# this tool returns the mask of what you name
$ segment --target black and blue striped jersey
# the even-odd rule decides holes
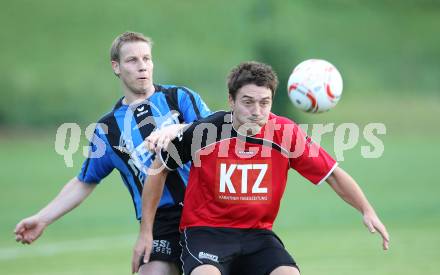
[[[184,87],[179,87],[171,85],[155,85],[155,91],[149,98],[139,103],[128,105],[122,103],[122,98],[117,102],[112,111],[101,118],[97,124],[95,131],[90,143],[88,158],[83,163],[78,179],[83,182],[97,184],[115,168],[119,171],[123,181],[130,193],[133,200],[137,219],[141,220],[141,200],[143,185],[147,175],[147,170],[156,156],[145,149],[143,142],[154,130],[171,124],[184,123],[189,123],[207,116],[211,113],[209,109],[198,94]],[[183,202],[184,194],[189,174],[190,162],[182,167],[168,174],[159,207],[169,207]]]

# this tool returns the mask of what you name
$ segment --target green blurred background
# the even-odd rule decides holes
[[[20,219],[35,212],[53,198],[66,181],[77,173],[84,158],[80,149],[74,156],[74,168],[66,168],[62,157],[55,152],[54,145],[56,129],[63,122],[78,122],[83,129],[111,108],[121,94],[120,86],[110,67],[108,48],[115,36],[127,30],[142,32],[154,39],[155,83],[185,85],[199,92],[212,109],[227,109],[225,79],[229,70],[241,61],[254,60],[267,62],[277,70],[281,82],[275,101],[274,112],[290,117],[300,123],[335,123],[354,122],[362,129],[368,123],[377,122],[386,124],[387,134],[380,137],[385,147],[383,157],[365,160],[361,154],[361,146],[368,145],[362,134],[357,145],[346,152],[340,164],[356,178],[388,227],[392,238],[391,251],[381,252],[379,236],[370,236],[362,226],[360,216],[337,198],[327,185],[314,187],[292,172],[275,229],[299,263],[304,274],[437,274],[440,255],[440,189],[437,176],[440,133],[440,1],[432,0],[372,1],[324,0],[306,1],[194,1],[143,1],[139,0],[113,1],[18,0],[3,3],[0,12],[0,60],[0,170],[2,175],[0,201],[0,274],[129,274],[131,251],[138,229],[129,195],[116,173],[112,174],[83,205],[51,226],[39,241],[27,248],[14,243],[12,229]],[[286,95],[286,81],[293,67],[308,58],[323,58],[335,64],[344,78],[344,93],[336,109],[324,114],[314,115],[301,113],[293,109]],[[322,141],[330,153],[334,154],[333,137],[328,133]]]

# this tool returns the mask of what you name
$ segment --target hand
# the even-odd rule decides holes
[[[147,149],[151,152],[153,152],[162,149],[167,149],[168,145],[173,139],[177,137],[181,130],[184,126],[183,124],[174,124],[165,127],[161,129],[158,129],[152,132],[145,140],[145,145]]]
[[[35,215],[24,219],[19,222],[16,226],[15,231],[14,229],[15,237],[17,242],[21,242],[23,244],[30,244],[40,237],[43,232],[47,226],[47,223],[44,222],[40,220],[38,216]]]
[[[388,251],[389,247],[389,242],[390,238],[386,228],[375,213],[368,213],[364,214],[363,219],[364,224],[368,229],[371,233],[376,233],[376,230],[381,235],[383,242],[383,249]]]
[[[140,261],[143,260],[143,263],[148,263],[152,248],[152,243],[153,241],[152,234],[144,234],[143,236],[139,235],[139,236],[133,250],[132,263],[132,274],[139,272],[139,270],[141,263]],[[144,257],[141,259],[142,255]]]

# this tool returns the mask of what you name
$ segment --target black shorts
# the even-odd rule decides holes
[[[153,245],[150,257],[150,262],[155,260],[175,263],[180,269],[181,267],[180,255],[182,250],[179,242],[180,238],[179,226],[182,209],[183,208],[179,205],[166,208],[159,208],[157,211],[153,227]],[[143,263],[143,255],[141,258],[141,266]]]
[[[205,264],[210,264],[215,266],[220,270],[222,275],[236,274],[251,275],[260,275],[268,274],[276,268],[280,266],[292,266],[298,268],[295,261],[286,250],[280,239],[271,230],[257,229],[244,229],[222,228],[197,227],[185,229],[181,236],[182,250],[182,257],[184,273],[189,275],[195,267]]]

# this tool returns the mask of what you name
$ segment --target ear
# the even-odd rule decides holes
[[[235,105],[235,100],[232,98],[231,94],[228,93],[228,102],[231,109],[232,110],[233,110]]]
[[[119,76],[120,73],[119,62],[115,61],[111,61],[112,68],[114,72],[115,75]]]

